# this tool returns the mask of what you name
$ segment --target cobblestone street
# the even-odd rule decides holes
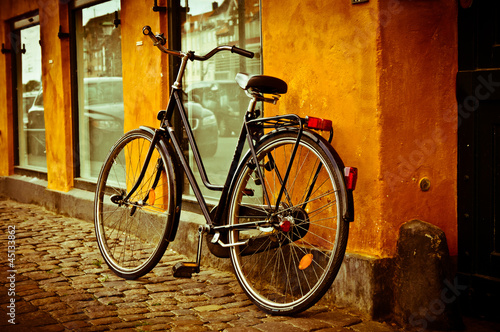
[[[177,279],[173,277],[171,269],[174,264],[186,258],[168,249],[160,264],[144,277],[133,281],[122,279],[116,276],[108,269],[99,252],[91,223],[55,214],[37,206],[22,204],[7,200],[0,200],[0,222],[2,250],[0,256],[0,277],[3,285],[0,297],[0,331],[92,331],[113,330],[146,331],[156,330],[189,331],[362,331],[393,331],[397,329],[389,325],[364,319],[346,309],[330,308],[319,304],[296,317],[272,317],[258,310],[245,296],[233,274],[205,268],[191,279]]]

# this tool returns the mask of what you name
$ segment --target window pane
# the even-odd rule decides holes
[[[120,12],[120,0],[113,0],[76,11],[75,16],[76,23],[78,90],[78,102],[80,177],[95,180],[110,147],[123,133],[123,100],[122,77],[121,44],[121,29],[114,26],[115,11]]]
[[[255,59],[250,59],[227,52],[219,53],[210,60],[202,62],[198,61],[190,62],[185,75],[183,84],[188,100],[186,104],[195,136],[210,180],[214,184],[223,184],[230,164],[249,99],[233,80],[238,72],[261,74],[260,6],[258,0],[183,0],[181,5],[190,9],[181,27],[183,51],[193,50],[197,54],[203,54],[220,45],[235,45],[256,53]],[[205,190],[208,196],[218,196],[220,193]]]
[[[46,159],[44,114],[41,75],[41,48],[39,43],[40,37],[40,26],[37,25],[19,30],[19,43],[13,43],[16,50],[17,85],[18,97],[18,131],[19,153],[19,165],[25,167],[45,171],[47,166]]]

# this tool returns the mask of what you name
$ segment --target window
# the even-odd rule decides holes
[[[123,103],[121,44],[121,30],[119,25],[115,25],[115,19],[120,13],[120,0],[112,0],[82,8],[77,8],[74,13],[76,37],[77,96],[78,122],[78,143],[79,173],[80,177],[94,181],[97,179],[100,169],[110,147],[110,142],[115,142],[123,133],[124,108]]]
[[[210,181],[214,184],[223,184],[226,176],[237,141],[237,135],[241,128],[244,114],[248,106],[249,99],[233,80],[238,72],[261,74],[261,29],[259,0],[220,0],[216,1],[200,0],[183,0],[180,5],[189,9],[181,25],[181,42],[183,51],[193,50],[198,54],[203,54],[220,45],[235,45],[256,53],[255,59],[250,59],[227,52],[220,53],[208,61],[203,62],[197,61],[189,62],[182,87],[187,94],[187,109]],[[219,192],[205,191],[208,196],[215,196]]]
[[[14,28],[12,35],[12,48],[15,59],[15,73],[14,82],[17,93],[16,100],[17,118],[17,143],[18,153],[16,157],[17,163],[21,167],[35,170],[45,172],[47,168],[45,142],[45,129],[42,84],[41,56],[40,37],[40,28],[38,14],[15,22],[13,22]]]

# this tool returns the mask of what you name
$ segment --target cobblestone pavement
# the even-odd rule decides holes
[[[99,252],[91,223],[51,213],[38,206],[22,204],[7,200],[0,200],[0,279],[3,286],[0,290],[0,331],[98,331],[109,330],[146,331],[159,330],[186,331],[330,331],[368,331],[389,332],[397,329],[387,324],[366,320],[348,310],[317,305],[296,317],[273,317],[259,311],[247,298],[231,273],[202,268],[202,272],[190,279],[174,279],[170,268],[176,263],[185,259],[169,249],[160,263],[147,275],[135,281],[120,279],[108,269]]]

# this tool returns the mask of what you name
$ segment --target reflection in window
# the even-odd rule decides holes
[[[214,184],[223,184],[228,170],[237,140],[236,134],[240,132],[244,113],[248,106],[249,99],[233,80],[238,72],[261,74],[261,40],[260,35],[261,29],[259,0],[220,0],[216,1],[200,0],[183,0],[180,5],[190,8],[181,26],[182,36],[182,51],[192,50],[197,54],[203,54],[220,45],[234,45],[251,51],[257,54],[253,60],[227,52],[220,53],[211,59],[203,62],[198,61],[190,62],[184,78],[183,87],[188,96],[187,108],[192,123],[199,123],[194,132],[210,181]],[[206,190],[205,194],[215,196],[219,193]]]
[[[80,177],[95,180],[99,174],[100,168],[111,146],[123,133],[123,99],[122,76],[121,43],[121,33],[120,26],[114,27],[115,12],[120,12],[120,0],[112,0],[86,8],[80,9],[75,12],[76,29],[76,43],[78,83],[78,113],[79,132],[78,139],[79,143]]]
[[[20,166],[42,171],[46,171],[47,165],[46,160],[45,137],[45,128],[42,87],[41,78],[42,74],[41,67],[40,26],[36,25],[15,31],[16,39],[21,42],[13,43],[16,60],[17,81],[18,139],[18,158]],[[29,22],[34,22],[38,21],[38,16],[36,16]]]

